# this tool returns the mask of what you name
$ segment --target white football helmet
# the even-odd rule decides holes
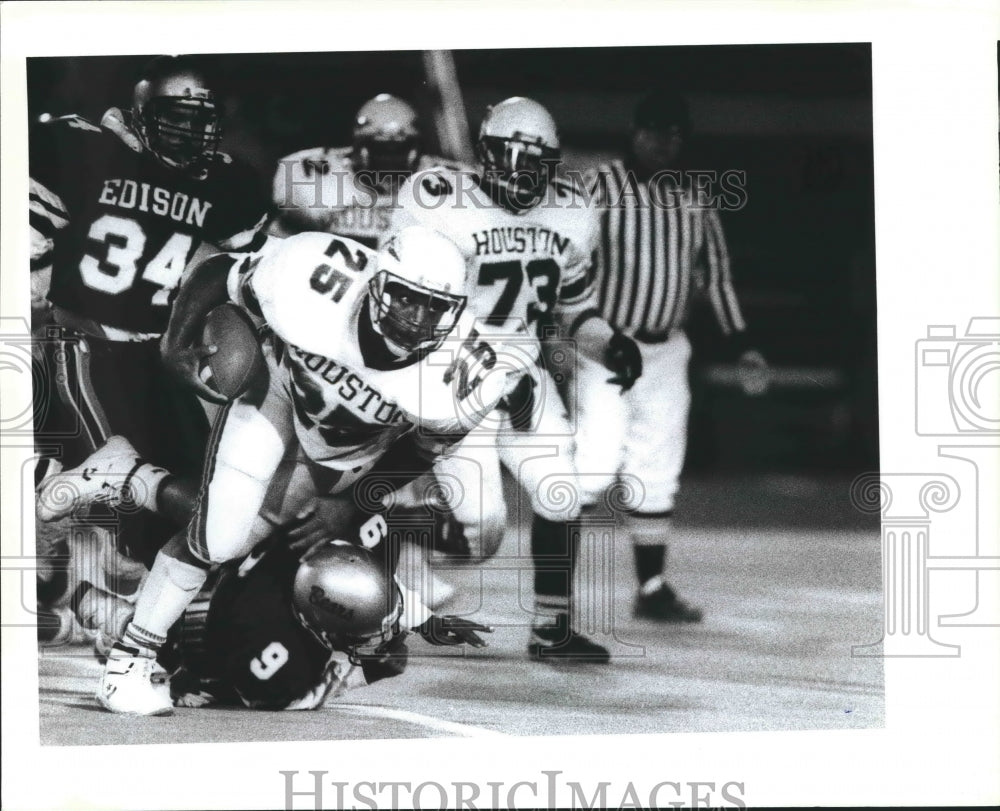
[[[432,229],[421,226],[409,226],[399,231],[378,251],[377,272],[370,282],[370,313],[373,327],[383,338],[391,351],[401,357],[423,350],[432,350],[438,347],[455,326],[466,304],[466,263],[458,247],[448,238]]]
[[[365,103],[357,113],[353,133],[353,159],[357,168],[378,171],[414,171],[420,155],[420,135],[416,111],[404,100],[383,92]]]
[[[489,108],[480,128],[476,149],[486,187],[503,206],[515,211],[530,209],[539,203],[544,195],[549,180],[560,158],[560,142],[554,119],[540,103],[524,97],[511,97]]]
[[[132,127],[146,148],[164,164],[173,168],[200,170],[216,152],[222,135],[221,112],[203,74],[193,61],[184,57],[160,56],[147,65],[134,89],[131,116]]]
[[[403,610],[402,596],[398,585],[370,550],[342,540],[331,540],[299,565],[293,582],[292,597],[293,610],[301,624],[329,648],[351,653],[356,646],[378,645],[392,637],[398,629],[398,622]]]

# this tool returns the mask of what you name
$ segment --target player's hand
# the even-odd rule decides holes
[[[493,633],[492,627],[451,615],[439,616],[433,615],[416,629],[426,642],[435,645],[456,645],[466,643],[476,648],[488,647],[488,643],[478,633]]]
[[[326,496],[316,496],[284,527],[289,543],[289,548],[293,551],[301,554],[301,560],[305,561],[321,546],[335,536],[336,531],[344,526],[345,510],[351,507],[341,498]]]
[[[171,347],[164,340],[161,344],[161,353],[164,364],[171,374],[194,390],[201,397],[213,403],[223,404],[227,402],[226,398],[207,385],[200,377],[203,361],[217,352],[217,347],[213,345],[201,345],[184,348]]]
[[[399,633],[372,651],[365,651],[359,648],[355,650],[355,659],[360,664],[366,683],[371,684],[382,679],[401,675],[405,670],[408,663],[408,648],[405,643],[406,633]]]
[[[737,374],[740,385],[744,393],[748,396],[760,396],[766,393],[770,387],[771,377],[770,367],[761,353],[755,350],[747,350],[740,356],[737,366]]]
[[[615,375],[607,380],[608,384],[620,385],[622,393],[628,391],[642,374],[643,369],[642,356],[639,348],[635,341],[622,333],[615,331],[609,341],[605,353],[605,366]]]

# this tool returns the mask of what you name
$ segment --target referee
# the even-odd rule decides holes
[[[703,612],[680,599],[664,578],[673,509],[685,454],[690,400],[688,369],[691,347],[683,329],[692,304],[707,295],[723,333],[741,343],[746,326],[732,286],[727,248],[717,210],[697,205],[677,166],[680,153],[692,130],[687,103],[673,92],[655,92],[642,99],[635,110],[628,158],[605,163],[588,172],[587,187],[601,208],[602,232],[595,269],[600,313],[614,328],[635,339],[641,349],[643,375],[627,392],[608,384],[606,368],[579,358],[577,387],[578,463],[581,470],[611,472],[588,479],[583,503],[594,505],[618,476],[641,484],[624,526],[632,540],[639,589],[634,605],[634,616],[665,622],[699,622]],[[746,393],[762,393],[768,382],[767,364],[757,351],[748,350],[739,355],[740,378]]]

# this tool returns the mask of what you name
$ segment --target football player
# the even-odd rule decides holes
[[[359,544],[370,539],[371,521],[380,529],[387,527],[374,516],[363,515],[342,537],[357,537],[357,543],[325,540],[301,560],[279,530],[243,561],[233,561],[214,572],[170,632],[157,660],[171,675],[171,692],[174,706],[201,707],[216,703],[268,710],[318,709],[329,695],[336,695],[354,684],[367,684],[402,673],[407,665],[406,629],[412,628],[431,644],[486,646],[479,633],[492,631],[489,627],[458,618],[429,615],[413,595],[405,595],[371,551]],[[83,626],[119,636],[135,611],[130,603],[86,582],[74,594],[73,607]]]
[[[174,536],[158,554],[139,595],[134,618],[109,655],[98,699],[110,711],[148,715],[168,713],[171,705],[156,656],[169,630],[204,583],[210,566],[246,556],[269,532],[268,514],[282,522],[309,511],[316,497],[339,498],[338,506],[347,511],[379,505],[385,494],[421,474],[494,408],[506,387],[506,367],[492,371],[503,346],[476,332],[465,308],[466,265],[456,246],[443,235],[418,226],[402,230],[376,254],[357,243],[327,234],[308,233],[287,238],[270,250],[241,261],[227,254],[209,259],[192,274],[167,333],[167,352],[189,353],[191,381],[197,380],[198,331],[207,311],[227,296],[247,310],[265,332],[266,375],[218,414],[194,511],[185,531]],[[125,491],[140,483],[138,505],[148,506],[146,497],[158,497],[170,474],[127,453],[106,458],[108,464],[72,482],[81,499],[125,478]],[[373,533],[372,548],[383,557],[387,571],[394,571],[399,550]]]
[[[29,138],[31,265],[34,280],[50,276],[43,319],[35,333],[41,380],[35,391],[36,446],[58,464],[39,465],[38,479],[58,468],[75,466],[113,435],[124,435],[145,459],[185,475],[200,472],[209,427],[199,400],[168,375],[158,347],[182,273],[203,242],[228,251],[248,251],[260,246],[269,205],[264,184],[244,165],[218,149],[222,130],[221,105],[205,75],[190,58],[163,56],[148,63],[135,86],[131,110],[109,109],[98,126],[76,115],[37,124]],[[128,555],[150,564],[157,550],[175,530],[158,516],[120,514],[109,516]]]
[[[413,172],[439,166],[458,166],[439,157],[423,153],[419,121],[415,109],[400,97],[381,92],[363,104],[355,116],[351,145],[342,147],[316,147],[298,151],[279,160],[273,180],[272,199],[278,213],[271,226],[271,233],[282,236],[308,231],[322,231],[343,235],[374,249],[387,232],[399,188]],[[454,595],[454,588],[430,570],[425,552],[411,550],[407,557],[413,561],[412,581],[421,583],[424,599],[434,607],[444,604]],[[397,495],[398,500],[414,504],[416,487]]]
[[[366,102],[356,113],[351,146],[341,147],[316,147],[295,152],[279,160],[273,181],[272,199],[278,211],[271,232],[281,236],[308,231],[324,231],[348,237],[373,248],[387,232],[398,189],[413,172],[445,164],[444,159],[422,153],[420,128],[416,111],[404,99],[382,92]]]
[[[521,340],[530,368],[507,392],[502,411],[488,429],[473,432],[456,453],[435,465],[438,476],[465,482],[481,480],[481,488],[467,487],[453,511],[466,536],[450,540],[480,559],[495,552],[507,523],[498,465],[501,460],[530,495],[534,512],[530,546],[535,564],[535,620],[528,651],[533,658],[549,661],[607,662],[609,651],[576,631],[571,621],[572,585],[580,531],[579,478],[575,464],[573,431],[552,375],[539,365],[536,333],[540,325],[558,324],[582,353],[606,366],[623,389],[631,386],[642,370],[635,342],[615,331],[596,313],[590,273],[598,232],[597,214],[570,184],[554,176],[561,152],[555,122],[544,107],[531,99],[513,96],[489,108],[481,126],[476,147],[479,165],[477,174],[438,168],[416,174],[400,192],[394,227],[420,223],[450,236],[460,248],[468,264],[470,305],[480,333],[514,343]]]

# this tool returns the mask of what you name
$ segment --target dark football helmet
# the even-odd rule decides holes
[[[455,326],[466,304],[465,286],[466,270],[465,260],[457,246],[448,238],[436,231],[422,226],[409,226],[401,230],[382,247],[378,255],[378,270],[370,283],[370,313],[373,326],[394,354],[403,356],[438,347]]]
[[[538,204],[544,195],[550,178],[560,158],[560,144],[555,122],[546,109],[539,103],[525,97],[511,97],[489,108],[481,125],[476,148],[477,158],[481,166],[483,184],[497,202],[513,211],[527,210]]]
[[[293,610],[300,622],[326,647],[350,653],[358,646],[377,646],[393,637],[399,631],[398,624],[403,608],[401,590],[391,575],[369,549],[341,540],[333,540],[323,546],[300,564],[294,579],[292,599]]]
[[[420,133],[415,110],[408,103],[397,97],[384,93],[376,96],[364,104],[357,113],[353,132],[353,160],[356,168],[372,170],[378,172],[411,172],[416,168],[420,153]]]
[[[134,89],[131,123],[134,130],[148,150],[167,166],[186,170],[203,168],[216,152],[222,135],[221,112],[214,95],[201,71],[193,61],[185,57],[163,56],[155,59],[147,65]]]

